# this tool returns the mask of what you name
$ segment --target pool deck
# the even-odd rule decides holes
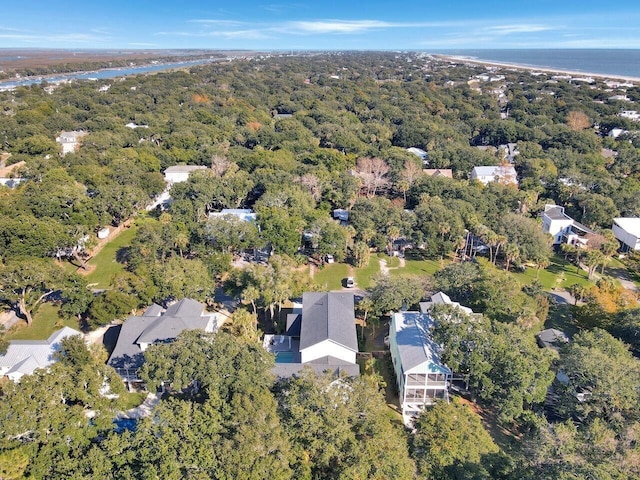
[[[269,352],[275,354],[277,358],[279,353],[285,353],[292,354],[287,358],[287,362],[280,362],[276,359],[276,363],[300,363],[301,359],[300,350],[299,351],[300,344],[299,340],[300,339],[284,335],[265,335],[263,343],[263,347]]]

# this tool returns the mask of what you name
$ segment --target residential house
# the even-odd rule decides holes
[[[457,302],[452,301],[449,296],[443,292],[439,292],[431,296],[430,300],[426,302],[420,302],[419,306],[422,313],[429,313],[434,306],[439,305],[449,305],[459,309],[466,314],[470,315],[474,313],[471,308],[464,306]]]
[[[2,185],[12,189],[19,185],[21,183],[26,180],[23,178],[6,178],[0,177],[0,185]]]
[[[505,184],[509,184],[518,185],[517,174],[514,167],[511,165],[498,165],[496,166],[477,166],[472,169],[470,176],[470,180],[477,180],[486,185],[491,182],[497,182]]]
[[[520,154],[519,150],[517,148],[517,143],[508,143],[499,146],[498,149],[502,154],[503,157],[508,163],[513,164],[515,161],[515,157]]]
[[[190,174],[195,171],[208,169],[206,166],[194,165],[178,165],[169,167],[164,171],[165,181],[170,185],[177,183],[184,182],[188,180]]]
[[[219,212],[213,212],[209,213],[209,218],[222,217],[229,215],[233,216],[243,221],[255,223],[257,222],[257,214],[251,209],[223,209]]]
[[[319,373],[327,371],[338,375],[345,374],[351,376],[359,376],[359,367],[355,360],[358,349],[355,321],[354,296],[352,293],[334,292],[308,292],[303,294],[302,306],[296,308],[293,313],[288,315],[286,335],[265,335],[263,345],[270,352],[276,354],[276,363],[273,372],[276,376],[285,377],[294,375],[307,366]]]
[[[632,217],[628,217],[624,218],[614,218],[612,228],[614,235],[621,243],[621,250],[626,251],[634,250],[636,251],[640,250],[640,218]]]
[[[550,328],[551,329],[546,329],[540,332],[536,335],[536,339],[538,344],[540,348],[549,348],[554,350],[559,351],[562,345],[567,344],[569,340],[566,334],[561,331],[556,329]]]
[[[627,95],[623,94],[618,94],[608,97],[608,100],[611,101],[622,101],[631,102],[632,100]]]
[[[595,233],[591,230],[573,219],[564,212],[564,207],[550,204],[547,204],[542,215],[543,225],[543,232],[553,236],[553,245],[558,245],[564,243],[579,246],[586,246],[587,242],[586,235]]]
[[[640,121],[640,114],[638,111],[634,110],[623,110],[622,112],[617,115],[624,118],[628,118],[635,121]]]
[[[413,418],[417,415],[427,406],[431,405],[438,400],[449,401],[448,390],[452,375],[451,370],[441,361],[439,353],[440,348],[432,339],[430,332],[433,321],[432,317],[427,313],[415,312],[397,312],[392,315],[389,336],[390,351],[399,392],[399,396],[404,423],[410,425]]]
[[[619,137],[624,134],[629,133],[627,130],[620,128],[613,128],[608,132],[608,137],[615,139]]]
[[[453,176],[452,169],[423,169],[423,173],[432,177],[436,177],[453,178]]]
[[[344,209],[334,209],[333,212],[333,218],[340,221],[343,225],[347,223],[349,220],[349,211]]]
[[[87,133],[83,131],[62,131],[55,141],[62,145],[62,156],[74,152],[78,150],[80,146],[80,142],[83,137],[87,135]]]
[[[47,340],[15,340],[11,341],[5,354],[0,356],[0,375],[5,376],[15,382],[19,382],[23,375],[30,375],[37,369],[45,369],[54,363],[54,353],[60,350],[60,344],[63,339],[72,336],[81,335],[80,332],[69,327],[65,327],[53,333]]]
[[[427,152],[422,149],[415,147],[410,147],[406,149],[406,151],[415,155],[419,157],[423,162],[423,163],[427,162],[428,157]]]
[[[144,362],[144,352],[151,344],[171,342],[184,330],[200,330],[210,333],[217,330],[217,314],[206,312],[203,304],[192,299],[185,298],[169,306],[166,310],[157,304],[152,305],[140,316],[133,316],[126,319],[122,326],[114,349],[107,363],[115,369],[126,382],[140,382],[137,371]]]

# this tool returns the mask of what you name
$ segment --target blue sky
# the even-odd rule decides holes
[[[438,1],[428,0],[396,1],[367,0],[268,2],[237,0],[218,1],[124,0],[78,1],[26,0],[6,2],[0,14],[0,48],[26,47],[73,48],[116,48],[120,49],[155,48],[270,49],[362,50],[411,49],[434,51],[447,49],[510,48],[640,48],[640,2],[633,0],[610,2],[586,0],[534,0],[522,1],[462,0]]]

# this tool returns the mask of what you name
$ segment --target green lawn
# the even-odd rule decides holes
[[[31,326],[27,326],[25,321],[16,325],[8,332],[6,336],[8,340],[45,340],[55,331],[65,326],[76,329],[80,329],[76,319],[61,319],[58,315],[58,306],[50,303],[43,303],[38,309],[33,318],[33,322]]]
[[[86,278],[93,288],[108,288],[114,275],[124,270],[124,265],[116,261],[116,255],[119,249],[130,245],[136,233],[138,228],[136,224],[132,224],[129,228],[122,231],[116,238],[111,241],[95,256],[87,263],[91,268],[96,267]]]
[[[432,275],[439,270],[448,264],[450,260],[405,260],[405,266],[390,270],[391,275]]]
[[[342,263],[334,263],[332,264],[327,264],[321,269],[316,269],[313,280],[320,288],[326,291],[339,290],[343,287],[342,280],[349,276],[349,265]]]
[[[526,272],[512,272],[515,278],[523,285],[529,284],[538,278],[545,290],[550,290],[554,288],[566,288],[572,284],[589,285],[592,283],[587,277],[587,272],[577,268],[575,265],[558,256],[551,257],[551,264],[545,269],[540,269],[539,275],[535,267],[527,267]]]
[[[355,275],[356,287],[363,289],[366,289],[370,287],[372,283],[372,278],[376,276],[380,271],[379,259],[376,255],[371,255],[370,260],[368,265],[360,268],[356,269],[354,275]]]
[[[146,398],[149,392],[127,392],[118,399],[118,406],[121,410],[125,411],[136,407],[142,404]]]

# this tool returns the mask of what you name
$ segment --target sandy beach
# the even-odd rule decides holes
[[[557,75],[570,75],[573,77],[578,77],[585,78],[589,77],[597,79],[623,80],[629,82],[640,83],[640,77],[634,77],[609,74],[596,73],[549,68],[503,62],[476,59],[460,56],[456,56],[433,54],[432,57],[457,63],[468,63],[478,65],[493,66],[517,70],[521,70],[533,72],[540,72]]]

